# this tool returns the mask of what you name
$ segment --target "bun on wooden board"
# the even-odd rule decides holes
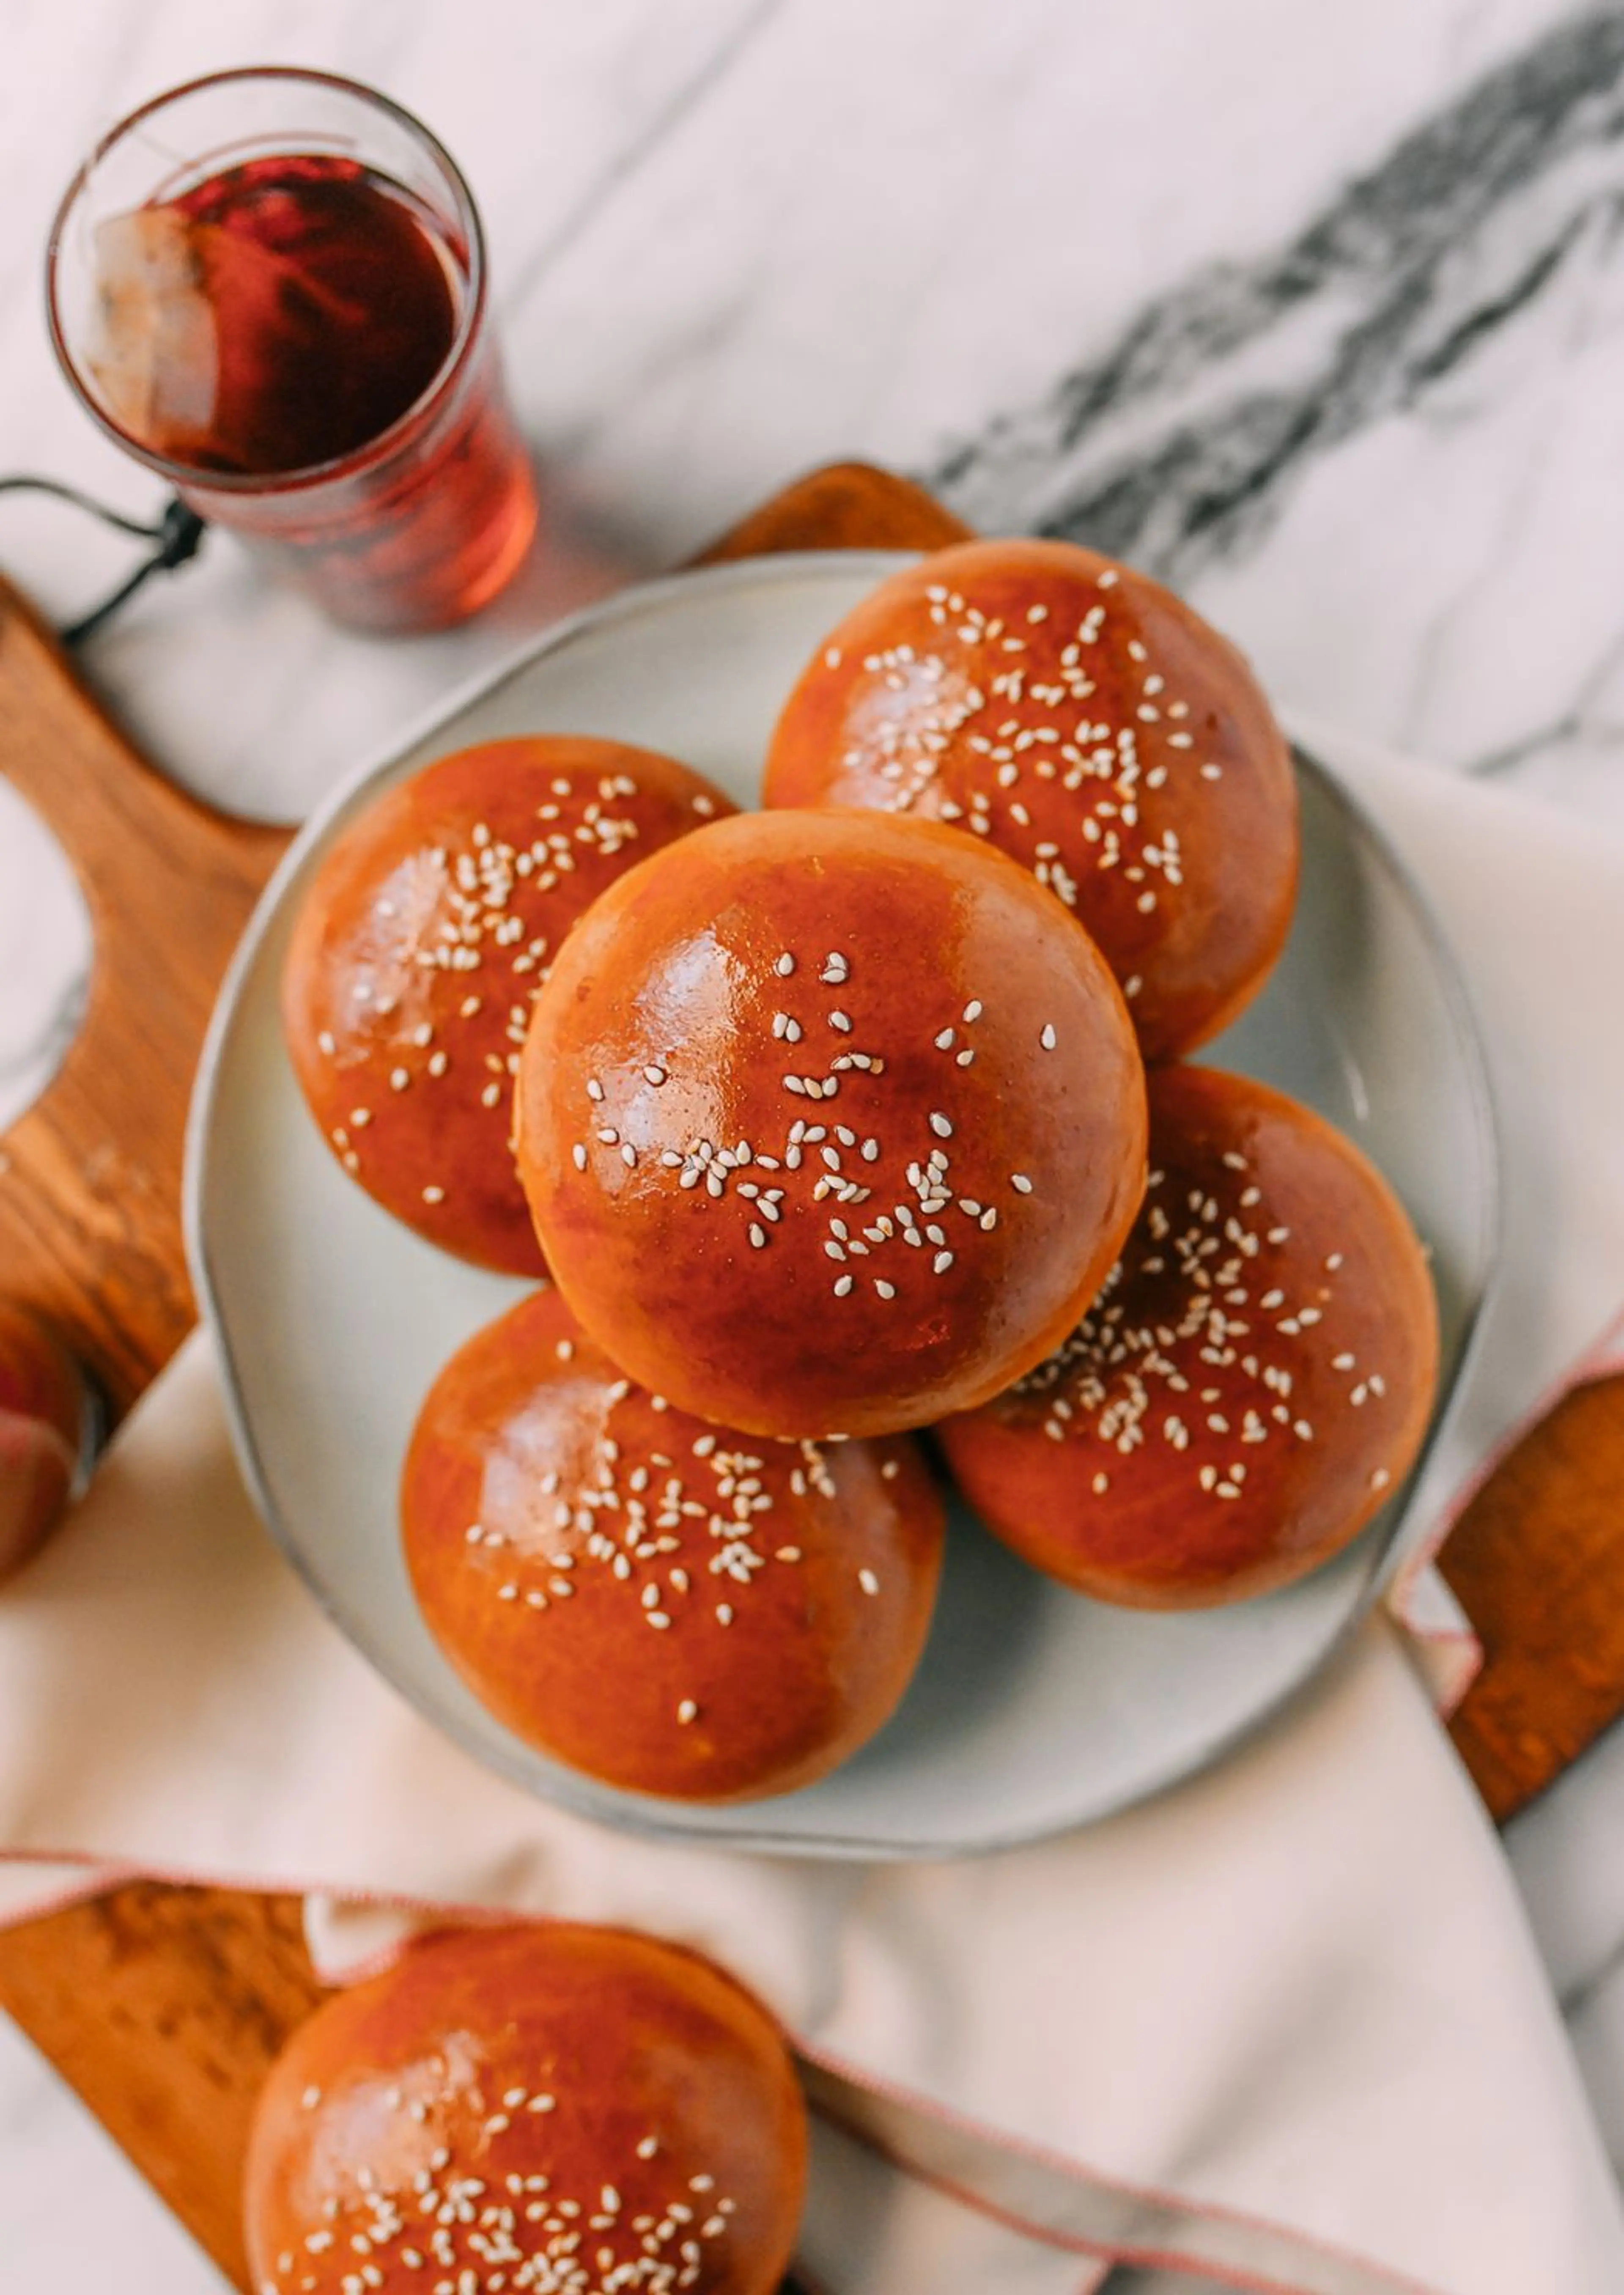
[[[1001,854],[932,822],[830,811],[754,813],[715,823],[647,861],[611,886],[569,938],[536,1002],[519,1067],[515,1127],[520,1172],[551,1270],[581,1323],[625,1373],[686,1409],[763,1436],[881,1434],[920,1425],[992,1397],[1057,1344],[1103,1278],[1131,1221],[1144,1179],[1143,1074],[1122,1000],[1094,943],[1030,876]]]
[[[0,1583],[32,1556],[63,1514],[78,1481],[91,1404],[83,1378],[53,1333],[32,1314],[0,1301]]]
[[[298,1081],[324,1139],[342,1165],[383,1207],[432,1243],[476,1263],[514,1274],[540,1273],[542,1262],[510,1148],[513,1073],[533,999],[574,921],[599,894],[637,860],[733,807],[712,785],[671,758],[616,742],[564,735],[492,740],[442,758],[391,788],[340,833],[317,867],[296,923],[282,976],[285,1039]]]
[[[1138,1607],[1196,1607],[1264,1592],[1295,1579],[1339,1551],[1400,1486],[1418,1452],[1433,1401],[1438,1365],[1437,1309],[1423,1249],[1388,1183],[1351,1141],[1301,1104],[1250,1080],[1200,1066],[1169,1066],[1150,1074],[1151,1176],[1143,1208],[1111,1278],[1066,1344],[1002,1396],[936,1430],[953,1478],[991,1527],[1029,1562],[1082,1592]]]
[[[461,2295],[773,2295],[791,2256],[805,2187],[806,2116],[785,2041],[771,2017],[741,1987],[699,1956],[641,1935],[563,1923],[444,1932],[415,1944],[385,1973],[331,1997],[294,2035],[273,2069],[257,2108],[246,2173],[246,2234],[255,2295],[420,2295],[448,2283]]]
[[[402,1474],[402,1531],[410,1572],[423,1616],[451,1662],[496,1717],[537,1749],[624,1790],[707,1802],[788,1791],[825,1773],[876,1733],[900,1701],[925,1644],[939,1577],[945,1509],[918,1448],[906,1436],[824,1445],[775,1442],[708,1424],[634,1386],[584,1334],[555,1289],[527,1298],[470,1339],[443,1370],[422,1406]]]
[[[764,788],[769,805],[853,805],[949,821],[1010,853],[1087,926],[1122,986],[1147,1059],[1161,1059],[1198,1045],[1222,1027],[1260,987],[1285,939],[1295,892],[1298,848],[1295,789],[1289,751],[1264,697],[1240,654],[1186,604],[1148,577],[1070,543],[989,539],[948,548],[888,578],[828,634],[786,703],[771,745]]]

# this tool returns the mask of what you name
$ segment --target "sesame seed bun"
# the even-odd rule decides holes
[[[336,1158],[383,1207],[432,1243],[471,1262],[512,1274],[539,1274],[543,1265],[510,1148],[512,1074],[533,998],[576,917],[634,861],[733,807],[705,780],[672,759],[616,742],[572,737],[535,737],[489,742],[440,759],[390,789],[342,832],[321,861],[296,922],[284,968],[282,1006],[287,1048],[306,1101]]]
[[[1007,857],[935,824],[855,812],[776,812],[719,821],[642,864],[609,889],[568,941],[536,1003],[520,1066],[516,1104],[519,1169],[551,1268],[581,1323],[632,1376],[686,1409],[758,1434],[789,1437],[894,1433],[990,1398],[1057,1344],[1104,1278],[1127,1230],[1144,1181],[1143,1075],[1121,995],[1089,936]]]
[[[1301,1576],[1342,1548],[1401,1483],[1419,1450],[1432,1403],[1439,1364],[1436,1305],[1422,1247],[1389,1185],[1354,1145],[1308,1108],[1253,1081],[1201,1067],[1171,1066],[1149,1077],[1152,1171],[1143,1208],[1113,1276],[1065,1345],[999,1400],[937,1430],[952,1476],[991,1527],[1029,1562],[1084,1593],[1138,1607],[1196,1607],[1261,1593]]]
[[[949,821],[996,845],[1032,871],[1086,924],[1122,984],[1147,1060],[1188,1049],[1220,1030],[1257,991],[1281,950],[1294,900],[1298,853],[1295,792],[1288,747],[1242,656],[1187,606],[1151,579],[1070,543],[1007,540],[972,542],[933,555],[885,582],[827,636],[786,703],[770,748],[764,795],[769,805],[849,804]]]
[[[706,1960],[643,1936],[568,1923],[445,1932],[412,1946],[388,1972],[330,1998],[295,2034],[269,2074],[253,2123],[244,2190],[247,2244],[256,2295],[423,2295],[441,2285],[470,2295],[498,2290],[635,2291],[649,2295],[771,2295],[790,2258],[804,2196],[806,2117],[784,2039],[764,2008]]]
[[[773,1442],[700,1421],[632,1385],[584,1334],[554,1289],[528,1299],[475,1335],[443,1370],[422,1407],[402,1475],[402,1533],[413,1586],[428,1628],[476,1694],[510,1729],[546,1753],[624,1790],[706,1802],[788,1791],[825,1773],[875,1734],[899,1702],[925,1645],[941,1565],[944,1507],[917,1446],[904,1437],[825,1446]]]
[[[0,1581],[33,1555],[65,1509],[78,1474],[87,1407],[85,1385],[70,1360],[45,1326],[22,1310],[0,1302]]]

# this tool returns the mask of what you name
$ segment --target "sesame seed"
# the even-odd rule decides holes
[[[978,1000],[973,1000],[963,1009],[962,1018],[966,1023],[972,1024],[979,1018],[983,1009],[983,1003]]]
[[[1057,1039],[1054,1026],[1050,1024],[1046,1024],[1041,1033],[1040,1041],[1041,1047],[1047,1050],[1051,1050],[1056,1048]]]
[[[582,1143],[578,1142],[572,1147],[572,1159],[577,1171],[583,1171],[587,1168],[588,1156],[586,1148]]]
[[[425,1186],[421,1192],[422,1201],[427,1205],[435,1205],[444,1201],[445,1192],[443,1187],[434,1185]]]
[[[840,1276],[832,1286],[834,1295],[837,1297],[843,1297],[850,1294],[853,1287],[853,1278],[849,1273]]]
[[[863,1591],[869,1596],[877,1596],[879,1591],[879,1581],[874,1572],[868,1568],[861,1568],[858,1572],[858,1581]]]
[[[666,1079],[666,1070],[658,1065],[651,1064],[645,1066],[643,1073],[646,1079],[651,1086],[662,1086]]]
[[[787,977],[793,974],[796,968],[796,960],[791,953],[785,951],[777,960],[775,969],[779,976]]]
[[[698,1709],[695,1701],[690,1698],[685,1698],[677,1706],[677,1719],[680,1724],[688,1725],[697,1719]],[[639,2149],[641,2156],[647,2157],[651,2155],[642,2152],[641,2145]],[[605,2206],[609,2205],[606,2198]]]
[[[934,1272],[940,1276],[953,1265],[954,1254],[951,1250],[943,1248],[936,1252],[933,1263]]]
[[[1010,1174],[1011,1184],[1018,1193],[1024,1194],[1032,1193],[1033,1184],[1030,1177],[1023,1173],[1018,1172]]]
[[[952,1136],[953,1127],[949,1118],[942,1112],[932,1112],[929,1116],[930,1128],[940,1137],[945,1138]]]

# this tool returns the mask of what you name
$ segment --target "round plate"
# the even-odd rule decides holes
[[[677,755],[749,805],[778,706],[820,636],[903,558],[892,553],[828,552],[755,560],[676,577],[623,594],[551,633],[512,667],[445,707],[405,747],[360,776],[301,835],[272,883],[231,970],[207,1045],[192,1116],[186,1211],[194,1280],[218,1342],[241,1460],[271,1528],[339,1629],[420,1712],[514,1783],[587,1815],[640,1831],[812,1856],[947,1857],[1021,1842],[1102,1816],[1191,1773],[1257,1723],[1316,1670],[1371,1603],[1392,1559],[1404,1492],[1346,1554],[1292,1589],[1235,1607],[1191,1614],[1145,1614],[1098,1605],[1040,1578],[958,1509],[928,1651],[899,1713],[861,1754],[820,1784],[776,1799],[716,1809],[654,1801],[600,1787],[533,1752],[486,1712],[442,1658],[416,1612],[397,1540],[398,1467],[421,1397],[450,1352],[527,1287],[469,1268],[412,1237],[344,1176],[306,1113],[282,1045],[277,989],[288,935],[314,865],[338,831],[383,788],[439,754],[484,738],[549,730],[616,737]],[[1442,1312],[1446,1398],[1489,1271],[1494,1191],[1493,1133],[1475,1035],[1447,951],[1382,839],[1321,769],[1300,758],[1304,860],[1296,927],[1266,992],[1204,1057],[1260,1076],[1307,1101],[1359,1139],[1397,1187],[1432,1251]]]

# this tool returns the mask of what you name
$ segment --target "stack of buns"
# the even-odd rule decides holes
[[[1247,1078],[1179,1063],[1256,993],[1285,940],[1297,876],[1291,759],[1265,700],[1235,650],[1155,583],[1070,545],[998,541],[940,552],[885,583],[820,643],[788,698],[770,747],[763,811],[743,815],[681,764],[610,742],[553,736],[484,744],[397,783],[327,849],[291,940],[283,996],[290,1056],[326,1144],[373,1201],[429,1242],[494,1270],[549,1279],[453,1353],[422,1401],[400,1477],[401,1537],[417,1602],[447,1659],[495,1717],[532,1748],[623,1792],[718,1803],[804,1787],[867,1744],[897,1707],[925,1646],[943,1553],[943,1467],[994,1535],[1078,1595],[1151,1608],[1223,1603],[1278,1588],[1340,1551],[1405,1479],[1421,1445],[1437,1370],[1437,1318],[1423,1250],[1381,1174],[1315,1113]],[[530,2286],[769,2295],[790,2256],[805,2170],[805,2119],[783,2043],[763,2011],[708,1964],[642,1938],[555,1925],[439,1938],[316,2014],[275,2067],[253,2133],[247,2223],[256,2285],[274,2295]]]
[[[551,1284],[468,1342],[424,1400],[401,1481],[403,1539],[419,1605],[448,1659],[494,1714],[534,1748],[624,1791],[720,1802],[804,1785],[868,1742],[896,1707],[925,1643],[942,1556],[943,1466],[991,1530],[1037,1567],[1088,1596],[1148,1607],[1224,1602],[1275,1588],[1338,1552],[1405,1478],[1424,1434],[1437,1363],[1436,1315],[1422,1252],[1390,1189],[1354,1147],[1307,1109],[1244,1079],[1180,1064],[1261,987],[1287,934],[1298,870],[1295,791],[1288,748],[1245,663],[1191,610],[1149,579],[1070,544],[966,543],[894,575],[824,638],[788,697],[765,761],[765,810],[744,814],[677,761],[604,741],[550,735],[484,745],[399,781],[327,849],[290,943],[284,1001],[292,1062],[333,1155],[382,1206],[446,1250]]]

